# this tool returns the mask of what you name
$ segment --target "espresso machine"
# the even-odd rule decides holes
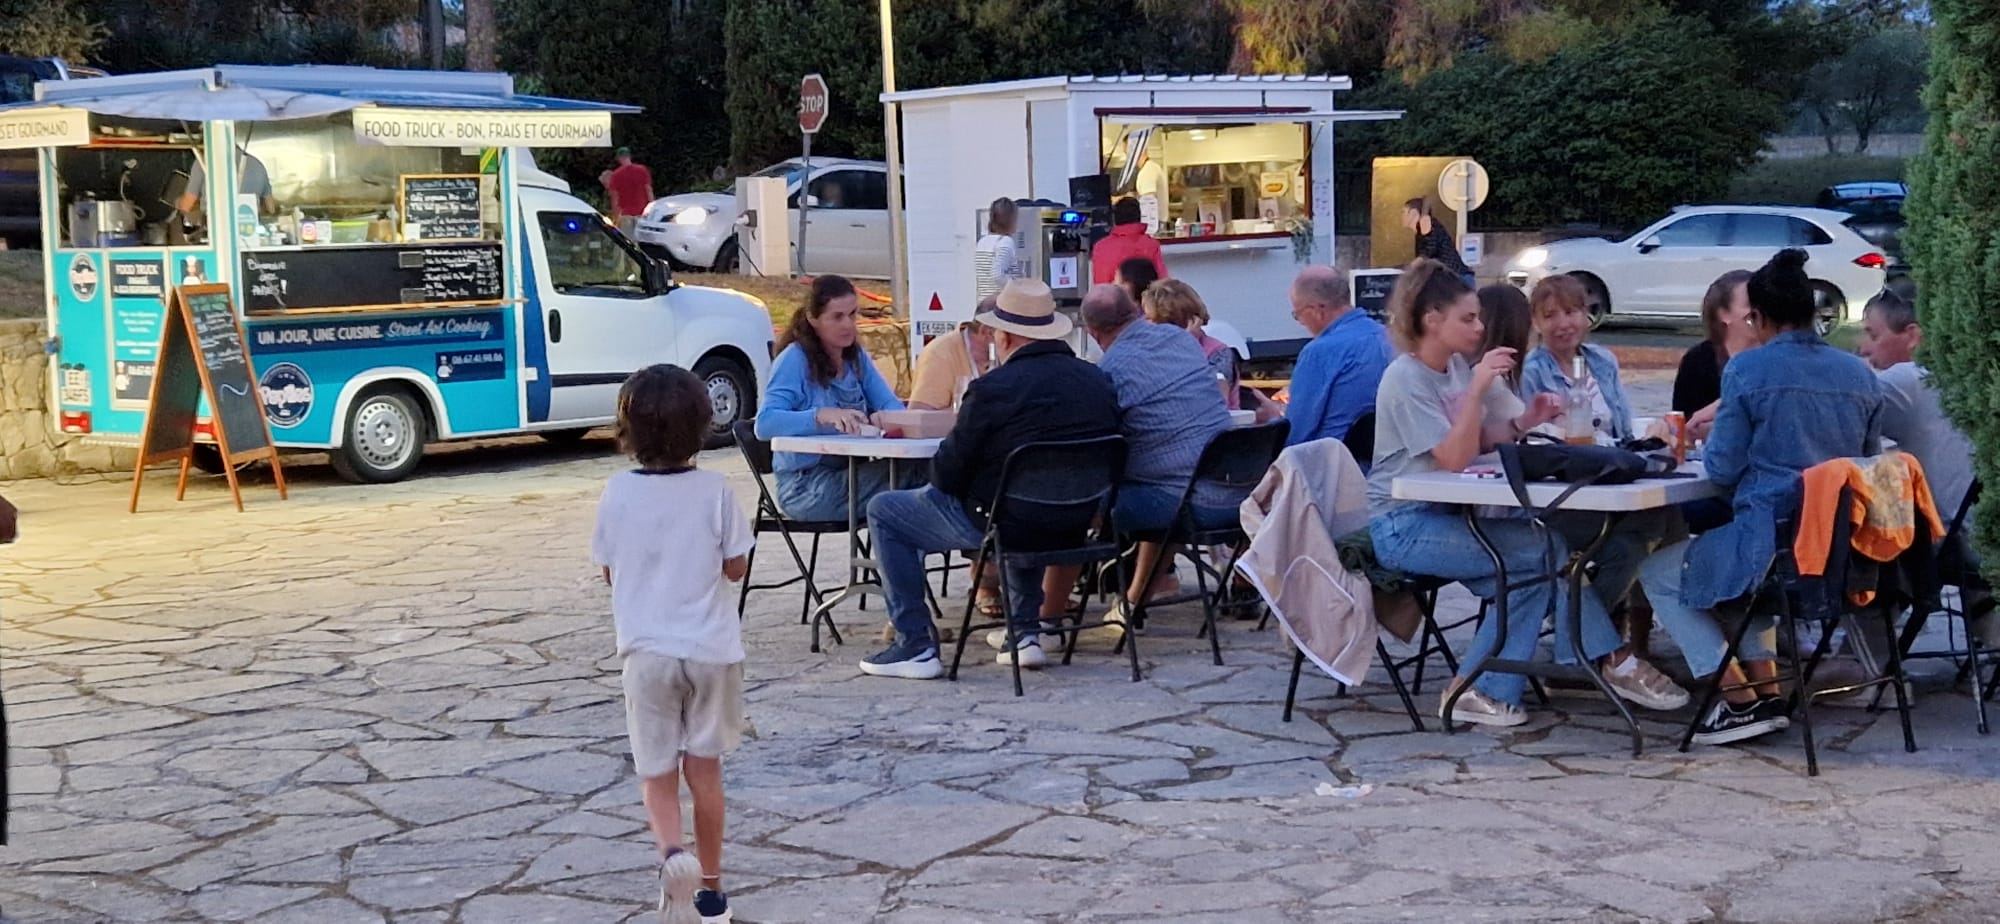
[[[68,216],[72,243],[79,248],[101,248],[133,246],[139,243],[136,210],[130,201],[98,199],[86,194],[71,203]]]

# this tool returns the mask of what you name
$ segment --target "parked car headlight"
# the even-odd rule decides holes
[[[1525,269],[1535,269],[1543,266],[1548,262],[1549,252],[1545,247],[1530,247],[1520,252],[1513,261],[1517,267]]]
[[[673,219],[674,224],[685,226],[696,226],[705,222],[711,213],[709,209],[697,206],[689,208],[678,213]]]

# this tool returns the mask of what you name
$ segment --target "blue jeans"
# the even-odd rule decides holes
[[[848,521],[848,473],[846,460],[842,459],[839,464],[821,464],[794,471],[776,473],[776,491],[780,508],[787,517],[798,520],[830,522]],[[893,487],[889,480],[889,462],[885,460],[865,460],[858,463],[856,510],[865,516],[869,500],[878,494]],[[899,482],[910,485],[915,463],[904,462],[898,467]]]
[[[1647,558],[1640,567],[1640,580],[1653,607],[1655,620],[1675,640],[1695,677],[1705,677],[1722,668],[1727,652],[1726,636],[1712,611],[1687,606],[1682,599],[1684,559],[1689,542],[1685,540],[1662,548]],[[1768,615],[1752,616],[1752,627],[1745,635],[1738,653],[1743,660],[1768,660],[1777,657],[1776,620]]]
[[[873,553],[880,566],[890,616],[900,643],[935,644],[926,591],[925,556],[931,553],[979,548],[985,532],[970,519],[957,499],[930,485],[913,490],[889,491],[876,495],[867,505],[867,521],[874,542]],[[1008,620],[1018,635],[1036,635],[1039,631],[1038,615],[1043,599],[1040,568],[1007,568],[1003,576],[1011,609]]]
[[[1459,513],[1442,508],[1405,505],[1373,518],[1370,528],[1376,554],[1380,563],[1403,572],[1455,580],[1483,598],[1492,598],[1498,590],[1492,561]],[[1558,607],[1568,603],[1552,594],[1567,591],[1566,581],[1535,583],[1508,595],[1508,641],[1497,657],[1512,660],[1531,660],[1537,648],[1542,621],[1553,600]],[[1511,582],[1548,571],[1544,547],[1532,525],[1526,519],[1483,518],[1481,528],[1503,556]],[[1615,651],[1622,642],[1595,594],[1587,588],[1582,597],[1581,628],[1584,654],[1593,660]],[[1519,705],[1527,682],[1523,675],[1484,672],[1474,684],[1479,691],[1501,703]],[[1484,620],[1470,649],[1461,656],[1467,665],[1493,652],[1498,632],[1498,618]],[[1558,614],[1554,653],[1559,663],[1572,663],[1568,622]],[[1570,550],[1559,533],[1551,533],[1553,563],[1567,562]]]
[[[1120,484],[1113,511],[1113,524],[1122,533],[1163,533],[1172,527],[1185,489],[1172,489],[1158,484]],[[1239,512],[1234,508],[1217,507],[1196,503],[1193,512],[1196,528],[1211,528],[1235,522]]]

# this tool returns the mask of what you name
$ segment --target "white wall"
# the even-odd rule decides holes
[[[976,305],[971,256],[981,231],[976,222],[977,212],[999,197],[1019,198],[1030,194],[1030,150],[1027,101],[1018,97],[992,96],[909,103],[904,106],[903,133],[913,352],[920,349],[926,335],[971,317]],[[941,310],[930,310],[934,295]]]

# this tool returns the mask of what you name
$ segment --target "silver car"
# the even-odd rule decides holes
[[[807,195],[809,211],[805,272],[834,273],[855,277],[888,278],[890,242],[887,205],[887,166],[882,162],[815,157]],[[654,200],[641,217],[634,238],[644,250],[680,265],[719,272],[736,272],[742,257],[738,246],[735,199],[731,192],[677,194]],[[787,220],[796,260],[803,163],[794,157],[759,171],[753,176],[783,178],[787,183],[788,207]],[[754,267],[769,274],[785,271],[787,267]]]

